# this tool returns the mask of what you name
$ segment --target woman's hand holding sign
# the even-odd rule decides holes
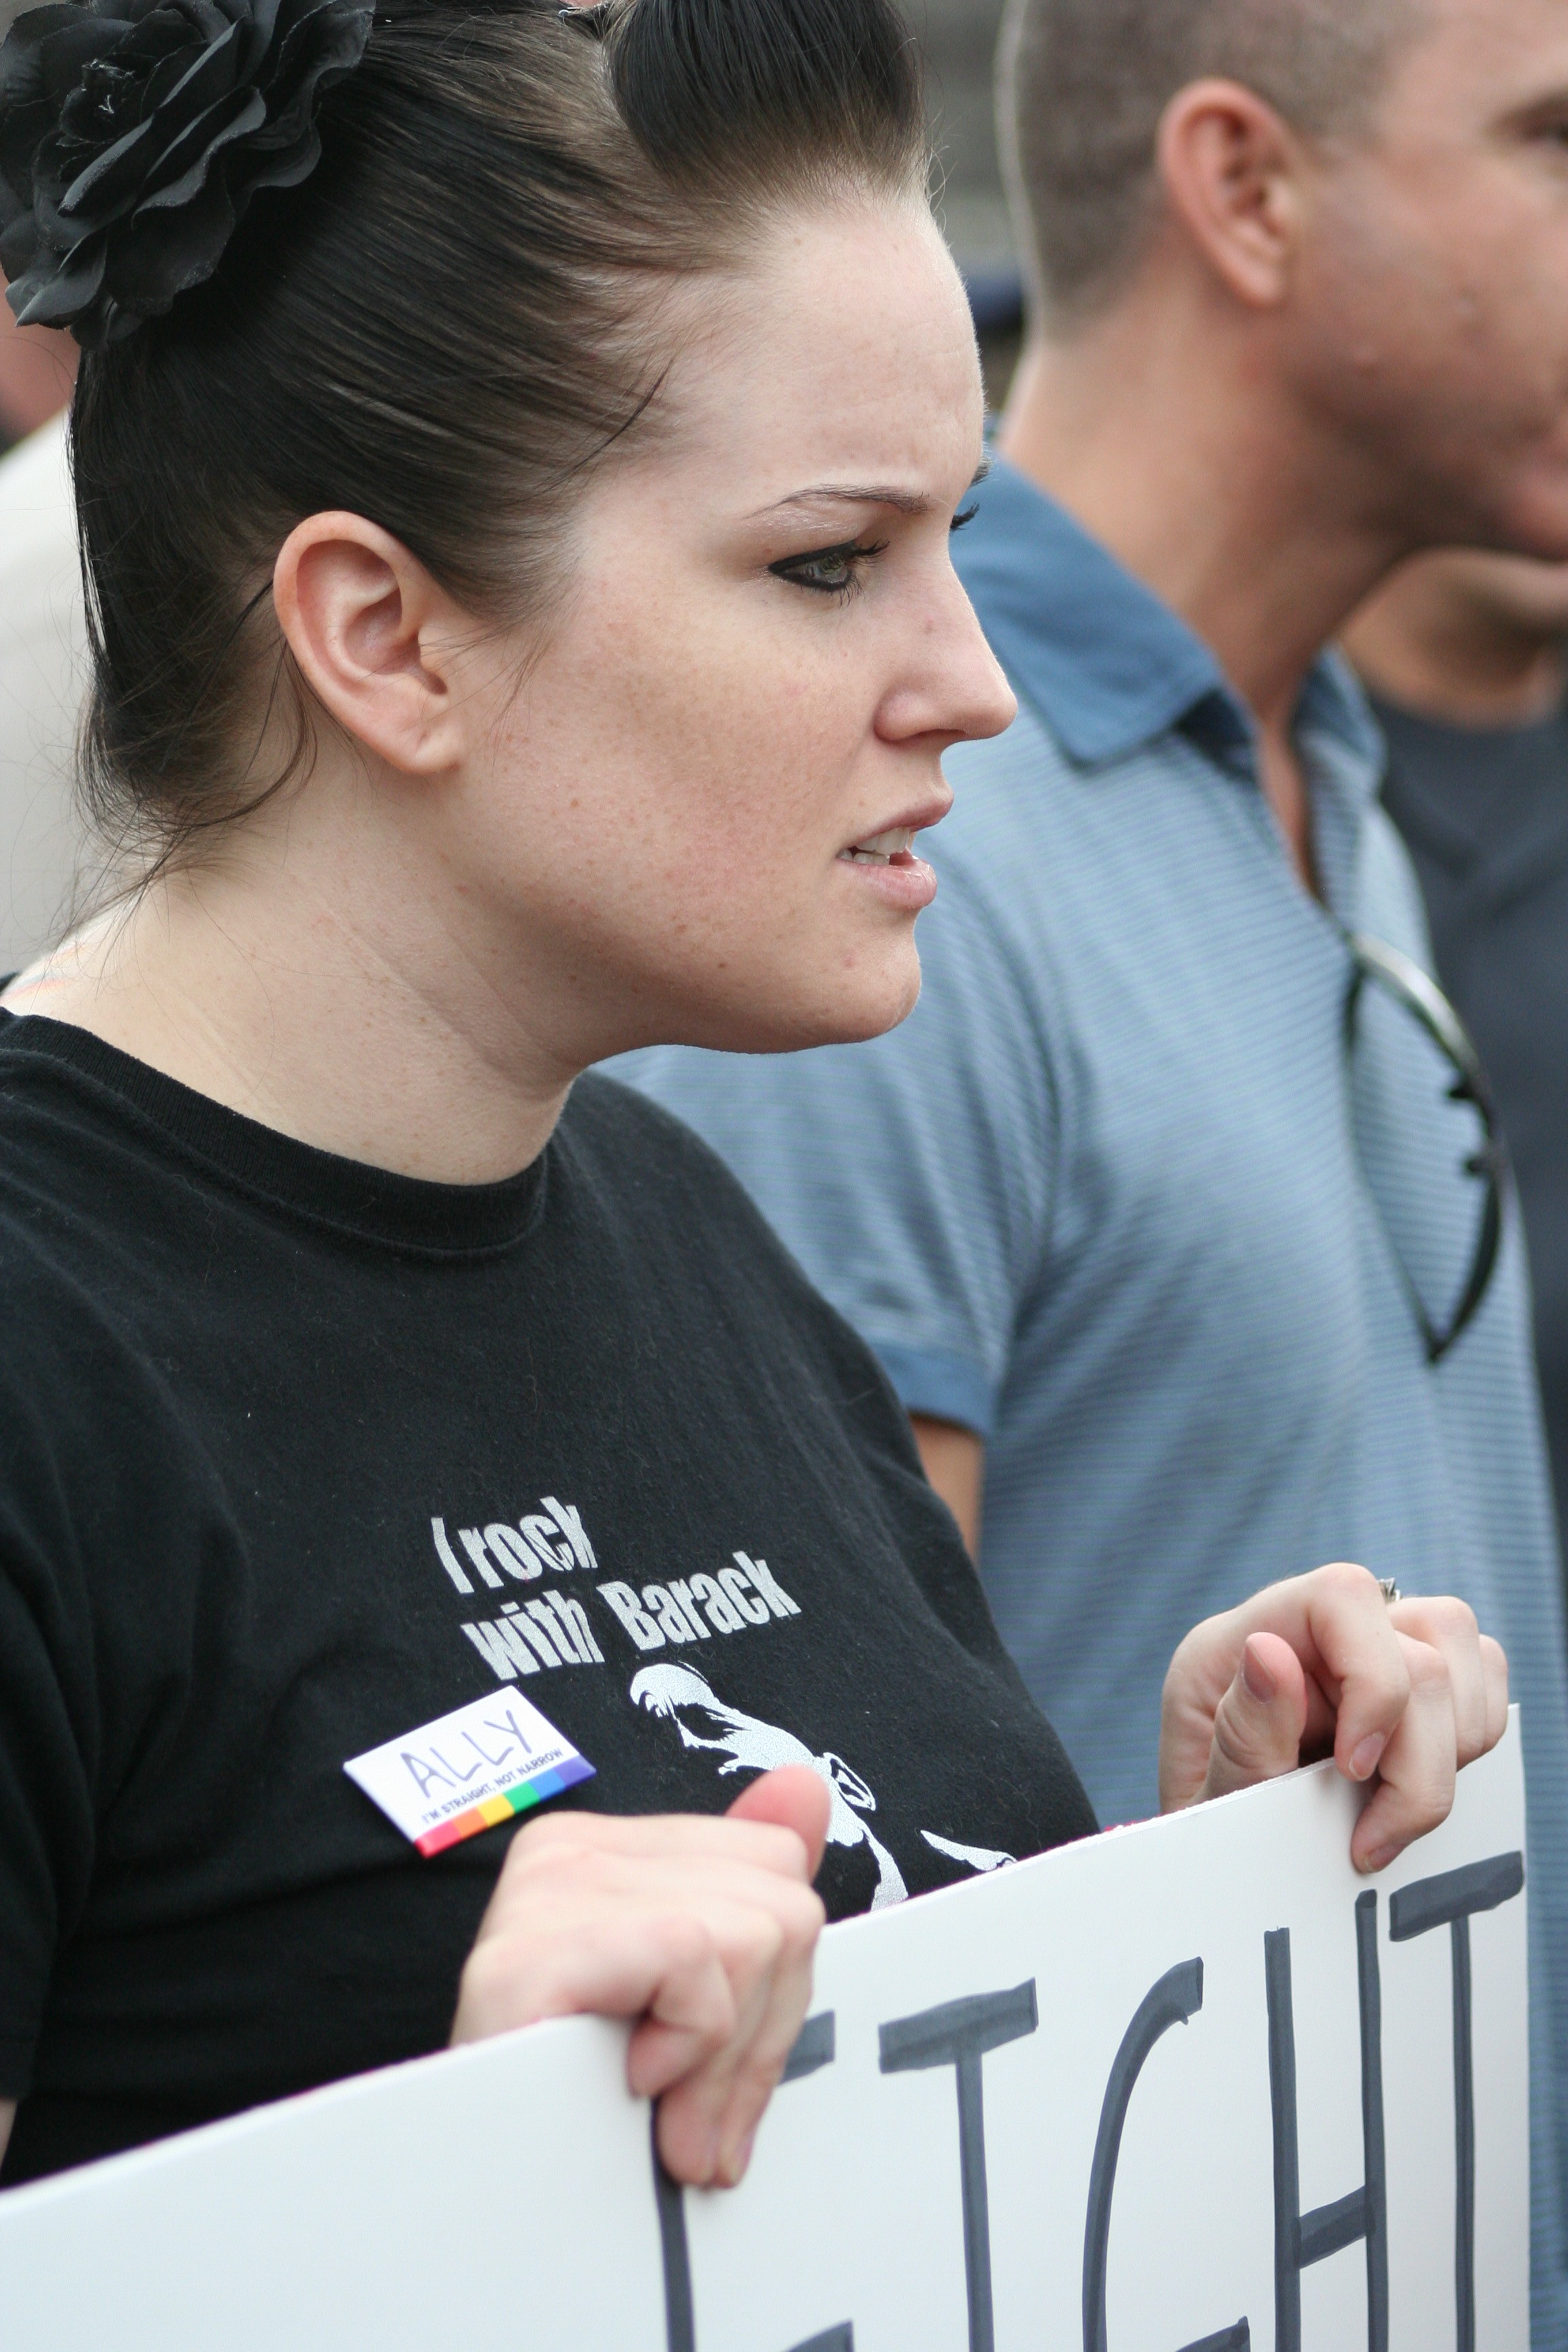
[[[1181,1643],[1166,1677],[1163,1710],[1160,1782],[1162,1811],[1172,1811],[1286,1773],[1301,1761],[1331,1752],[1347,1780],[1377,1785],[1358,1822],[1351,1850],[1358,1869],[1384,1868],[1415,1839],[1438,1825],[1452,1808],[1456,1771],[1497,1744],[1507,1720],[1509,1667],[1500,1644],[1480,1633],[1469,1607],[1451,1598],[1386,1601],[1382,1587],[1364,1569],[1339,1563],[1268,1588],[1235,1610],[1202,1623]]]
[[[659,2098],[658,2148],[672,2177],[693,2186],[734,2185],[744,2172],[754,2132],[805,2016],[824,1906],[811,1888],[826,1845],[830,1800],[826,1782],[806,1767],[790,1767],[759,1777],[722,1818],[605,1816],[574,1810],[542,1818],[516,1834],[465,1970],[452,2042],[477,2040],[548,2017],[587,2013],[637,2019],[627,2059],[633,2094]]]

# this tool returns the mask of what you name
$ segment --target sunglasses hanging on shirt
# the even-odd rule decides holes
[[[1369,936],[1344,933],[1352,966],[1343,1014],[1352,1128],[1361,1165],[1431,1364],[1439,1363],[1472,1321],[1488,1292],[1500,1248],[1507,1161],[1486,1076],[1475,1047],[1455,1008],[1424,969],[1400,951]],[[1413,1049],[1411,1024],[1420,1032],[1421,1044]]]

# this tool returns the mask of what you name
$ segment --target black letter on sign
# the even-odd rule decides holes
[[[1122,2132],[1132,2093],[1143,2066],[1158,2040],[1175,2023],[1186,2023],[1203,2004],[1203,1962],[1198,1958],[1169,1970],[1144,1998],[1122,2040],[1111,2069],[1104,2098],[1093,2160],[1086,2222],[1083,2277],[1083,2352],[1107,2352],[1107,2265],[1111,2205]],[[1232,2328],[1185,2348],[1185,2352],[1250,2352],[1249,2326],[1245,2318]]]
[[[1456,2289],[1458,2352],[1474,2352],[1474,2211],[1475,2177],[1469,1916],[1491,1909],[1519,1895],[1524,1885],[1523,1854],[1515,1852],[1422,1880],[1394,1893],[1390,1901],[1390,1940],[1407,1941],[1447,1923],[1451,1930],[1454,2090],[1456,2138]]]
[[[1356,1915],[1365,2185],[1341,2200],[1302,2216],[1300,2208],[1298,2114],[1289,1931],[1286,1928],[1265,1935],[1274,2160],[1276,2320],[1276,2352],[1301,2352],[1300,2271],[1364,2239],[1366,2246],[1368,2352],[1387,2352],[1388,2305],[1384,2144],[1381,2052],[1381,2006],[1375,1893],[1357,1897]]]
[[[886,2074],[952,2065],[956,2068],[963,2227],[968,2309],[969,2352],[994,2352],[983,2097],[983,2055],[1037,2031],[1038,2015],[1033,1979],[1012,1990],[960,2000],[879,2027],[880,2069]]]
[[[782,2080],[785,2084],[803,2079],[834,2062],[836,2052],[836,2012],[828,2011],[809,2018],[802,2027],[787,2060]],[[853,2324],[846,2323],[824,2331],[794,2348],[794,2352],[854,2352]]]
[[[668,2352],[697,2352],[689,2244],[684,2214],[684,2189],[668,2174],[658,2152],[657,2137],[658,2104],[651,2116],[653,2172],[661,2244]],[[829,2010],[805,2021],[785,2063],[782,2082],[786,2084],[811,2074],[834,2062],[836,2035],[835,2012]],[[795,2348],[795,2352],[853,2352],[852,2325],[830,2329]]]
[[[657,2146],[658,2106],[656,2102],[650,2116],[653,2170],[661,2244],[668,2352],[695,2352],[694,2311],[682,2188],[668,2174]]]
[[[787,2084],[805,2077],[833,2063],[836,2053],[836,2013],[829,2010],[808,2018],[803,2025],[785,2062],[781,2082]]]

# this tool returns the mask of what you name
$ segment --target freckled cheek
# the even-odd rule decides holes
[[[743,850],[765,839],[771,855],[778,858],[793,845],[814,861],[849,819],[849,779],[872,726],[854,691],[820,677],[775,677],[754,671],[749,679],[736,677],[722,694],[703,693],[687,702],[658,748],[668,787],[713,842],[721,838]]]
[[[580,779],[581,805],[569,822],[574,860],[631,854],[669,880],[722,865],[770,865],[775,888],[785,887],[792,865],[804,891],[865,813],[853,786],[859,762],[875,731],[876,696],[863,646],[820,625],[816,612],[738,624],[731,601],[692,600],[671,585],[668,597],[626,604],[607,597],[592,612],[559,676],[538,683],[545,763],[557,776]]]
[[[828,837],[837,846],[832,795],[825,796],[812,760],[782,750],[763,732],[750,733],[725,745],[703,743],[679,776],[669,779],[671,828],[701,854],[751,860],[765,856],[776,876],[791,862],[816,868],[821,865]]]

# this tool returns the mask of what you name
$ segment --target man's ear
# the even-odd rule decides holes
[[[435,774],[458,765],[470,747],[473,702],[455,688],[465,625],[460,609],[400,541],[363,518],[346,511],[311,515],[292,531],[276,559],[272,590],[279,623],[298,667],[321,703],[345,730],[392,767],[409,774]]]
[[[1256,93],[1236,82],[1210,78],[1186,86],[1169,103],[1159,129],[1158,163],[1167,203],[1205,259],[1236,299],[1257,309],[1272,308],[1284,298],[1301,220],[1303,147],[1276,110]]]

